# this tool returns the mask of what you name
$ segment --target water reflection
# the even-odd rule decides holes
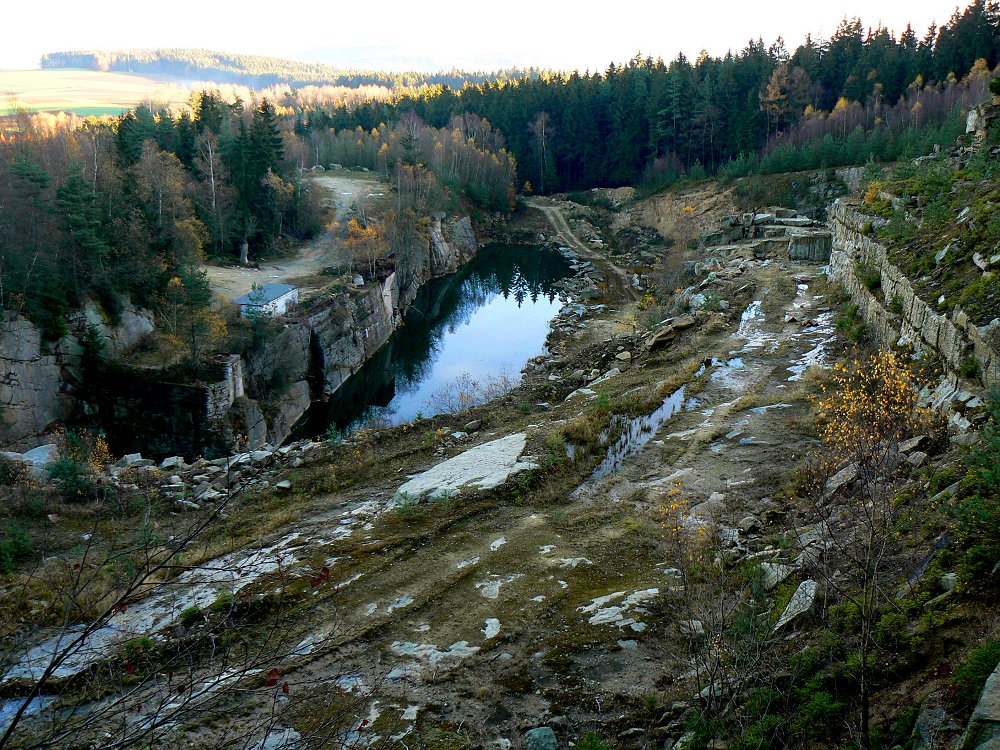
[[[405,323],[382,349],[340,388],[328,404],[313,408],[306,430],[310,434],[322,434],[331,424],[342,431],[369,421],[381,424],[397,424],[441,412],[436,395],[466,375],[471,382],[481,384],[504,374],[515,381],[526,360],[543,352],[549,322],[562,305],[554,283],[570,274],[568,263],[556,253],[533,247],[492,246],[481,249],[475,258],[458,273],[424,284],[406,315]]]

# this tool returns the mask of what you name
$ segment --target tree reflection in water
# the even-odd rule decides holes
[[[555,282],[571,274],[568,263],[556,253],[535,247],[492,246],[481,249],[475,258],[458,273],[424,284],[406,315],[405,323],[382,349],[340,388],[328,404],[313,408],[305,434],[322,434],[331,426],[343,431],[367,422],[382,425],[403,423],[419,416],[432,416],[454,400],[439,397],[457,382],[481,382],[487,391],[490,383],[500,382],[504,373],[515,381],[526,360],[543,352],[549,323],[561,306]]]

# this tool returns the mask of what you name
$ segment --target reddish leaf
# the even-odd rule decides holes
[[[290,691],[290,687],[288,682],[284,682],[282,686],[282,692],[286,695],[288,695]]]
[[[185,692],[186,688],[185,684],[181,684],[176,687],[178,693],[181,694]]]
[[[328,566],[324,566],[321,570],[321,576],[322,580],[327,581],[330,579],[330,569]]]
[[[142,703],[136,703],[134,709],[135,707],[135,711],[138,712],[142,710]]]
[[[124,671],[126,675],[132,674],[135,670],[135,665],[131,663],[126,663],[124,667]]]
[[[174,674],[172,671],[169,671],[167,676],[168,680],[168,682],[172,682],[172,681]]]
[[[312,577],[311,578],[311,587],[317,587],[320,582],[319,578],[314,576]]]
[[[363,729],[368,726],[369,722],[367,719],[364,719],[359,726],[359,729]]]
[[[265,686],[271,687],[277,685],[278,680],[280,673],[276,668],[272,668],[267,674],[265,681]]]

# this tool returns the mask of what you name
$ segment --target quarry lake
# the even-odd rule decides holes
[[[429,282],[421,288],[402,325],[382,349],[345,382],[329,402],[313,406],[302,434],[323,435],[331,429],[347,431],[368,423],[381,425],[398,424],[448,411],[470,393],[478,394],[505,378],[515,383],[526,360],[543,353],[550,322],[563,305],[556,282],[572,274],[569,263],[557,253],[537,247],[492,245],[483,248],[458,273]]]

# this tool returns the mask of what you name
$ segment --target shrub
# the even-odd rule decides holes
[[[195,604],[184,609],[180,614],[179,620],[181,625],[186,628],[189,628],[205,619],[204,611]]]
[[[72,502],[81,502],[94,498],[95,486],[93,482],[87,465],[71,457],[61,457],[51,465],[49,472],[50,478],[59,486],[65,500]]]
[[[797,716],[793,724],[794,733],[806,739],[815,740],[830,736],[835,725],[839,725],[842,720],[844,706],[843,702],[835,699],[831,693],[825,690],[820,690],[803,696],[803,700],[799,707]]]
[[[991,639],[973,649],[968,653],[960,666],[956,669],[951,678],[950,683],[956,704],[962,708],[970,708],[975,705],[988,678],[1000,662],[1000,640]]]
[[[595,732],[590,732],[580,739],[577,744],[578,750],[611,750],[611,744]]]
[[[996,96],[1000,96],[1000,75],[992,79],[989,84],[989,89],[992,94]]]
[[[873,267],[869,262],[858,263],[855,267],[855,275],[869,291],[873,291],[881,286],[881,277],[880,272]]]
[[[3,535],[0,539],[0,573],[7,574],[13,571],[15,564],[30,556],[32,552],[32,540],[30,536],[17,522],[12,520],[8,523]]]
[[[980,372],[980,365],[978,359],[973,355],[968,355],[960,362],[959,371],[962,377],[969,379],[972,379],[978,376]]]

